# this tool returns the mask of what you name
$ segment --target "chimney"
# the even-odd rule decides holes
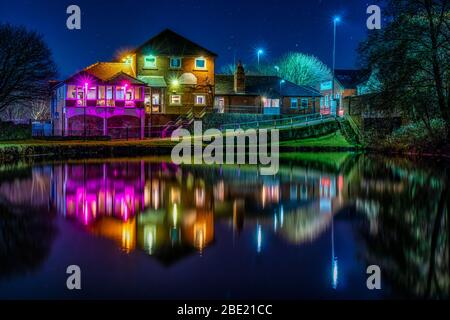
[[[242,65],[241,61],[239,61],[234,75],[234,89],[235,93],[245,93],[245,71],[243,66]]]

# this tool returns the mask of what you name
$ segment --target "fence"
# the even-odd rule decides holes
[[[301,125],[309,124],[311,122],[319,122],[324,121],[335,117],[330,115],[314,114],[311,115],[304,115],[291,117],[287,117],[269,120],[255,121],[240,123],[225,124],[220,126],[220,130],[233,129],[249,129],[253,128],[257,129],[270,128],[276,128],[293,127]]]
[[[52,126],[53,125],[49,122],[42,122],[34,121],[36,122],[32,122],[32,137],[48,137],[53,135]]]
[[[134,140],[141,139],[141,126],[125,126],[123,127],[108,127],[107,131],[105,136],[103,129],[97,129],[90,127],[86,127],[86,129],[80,128],[81,129],[53,130],[50,127],[50,134],[43,134],[43,131],[39,129],[33,130],[33,137],[48,137],[52,136],[61,138],[62,139],[69,139],[74,140],[78,139],[107,140],[111,139],[118,140]],[[174,131],[181,126],[174,126],[160,125],[158,126],[144,127],[144,138],[165,138],[170,137],[173,131]]]

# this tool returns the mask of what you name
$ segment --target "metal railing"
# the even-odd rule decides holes
[[[309,115],[305,115],[267,120],[255,121],[240,123],[225,124],[220,126],[219,130],[235,129],[247,129],[254,128],[252,129],[275,128],[292,127],[309,124],[311,122],[322,122],[329,119],[334,118],[334,116],[330,115],[314,114]]]

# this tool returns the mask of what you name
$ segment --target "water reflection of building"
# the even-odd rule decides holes
[[[124,162],[102,164],[67,164],[54,167],[53,191],[55,195],[53,202],[58,211],[68,219],[72,219],[85,226],[91,233],[114,240],[124,251],[132,251],[137,247],[164,260],[171,255],[167,251],[188,252],[196,250],[201,251],[214,240],[214,220],[211,197],[205,190],[205,186],[203,180],[190,177],[182,177],[178,167],[164,163]]]
[[[256,174],[257,168],[246,171],[234,168],[198,167],[178,167],[167,163],[137,161],[121,163],[113,162],[103,164],[83,163],[55,165],[53,175],[53,203],[60,214],[85,226],[89,232],[113,240],[124,250],[128,252],[137,248],[160,259],[163,263],[171,263],[194,251],[201,252],[214,242],[214,221],[228,218],[237,234],[247,225],[256,227],[257,250],[261,252],[265,232],[279,233],[287,241],[297,244],[314,240],[330,226],[333,214],[339,211],[343,203],[343,177],[295,169],[283,170],[275,177],[263,177]]]

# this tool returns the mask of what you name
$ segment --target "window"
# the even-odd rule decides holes
[[[181,95],[171,95],[170,98],[170,104],[173,105],[181,105]]]
[[[125,96],[125,91],[124,87],[119,86],[117,87],[116,88],[116,100],[124,100]]]
[[[134,95],[135,100],[142,101],[142,89],[144,88],[140,87],[136,87],[135,86]]]
[[[156,67],[156,57],[152,55],[149,55],[144,57],[144,68],[147,69],[155,69]]]
[[[292,98],[291,101],[291,108],[293,109],[297,109],[298,107],[298,99],[296,98]]]
[[[181,68],[181,58],[177,57],[174,57],[170,58],[170,68],[174,69],[178,69]]]
[[[87,94],[87,99],[90,100],[96,100],[97,98],[97,88],[95,87],[91,87],[93,88],[89,88]]]
[[[324,104],[324,99],[322,96],[320,99],[320,106],[323,106]]]
[[[84,99],[84,88],[82,87],[78,87],[77,89],[77,93],[78,99]]]
[[[329,105],[329,97],[327,94],[325,97],[325,106],[328,107]]]
[[[114,102],[113,87],[109,86],[106,89],[106,101],[107,99],[106,105],[109,106],[114,106]]]
[[[128,89],[127,87],[126,94],[126,100],[131,101],[129,100],[133,100],[133,87],[129,87]]]
[[[195,105],[205,105],[206,103],[206,99],[205,95],[196,95],[195,98]]]
[[[152,104],[155,105],[160,105],[160,94],[158,93],[154,93],[152,96]]]
[[[308,99],[301,99],[301,109],[308,109]]]
[[[279,106],[279,99],[273,99],[263,98],[263,104],[265,108],[278,108]]]
[[[76,99],[76,86],[72,85],[68,85],[67,88],[67,98],[70,99]]]
[[[195,69],[204,70],[206,69],[206,59],[201,57],[200,58],[196,58],[195,61]]]

